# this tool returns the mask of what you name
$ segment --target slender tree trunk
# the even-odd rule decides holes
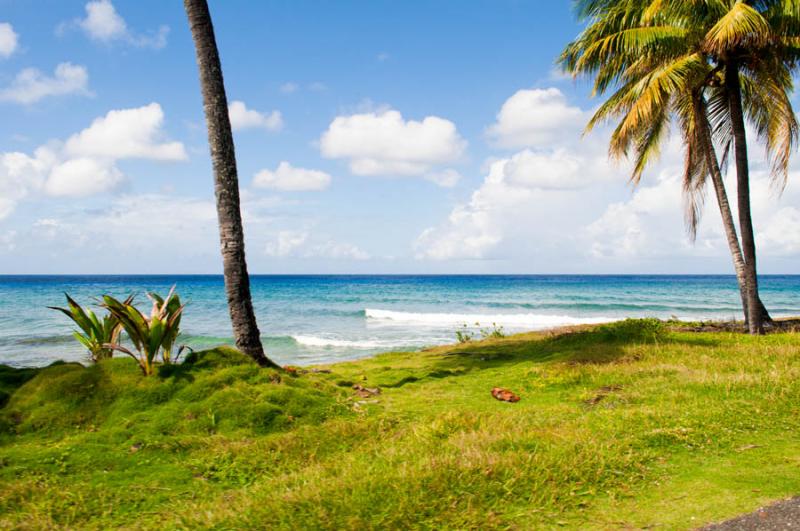
[[[244,239],[240,207],[239,189],[235,153],[222,71],[211,18],[206,0],[183,0],[195,46],[215,180],[215,190],[226,293],[236,346],[263,367],[277,367],[264,353],[252,304],[245,254]]]
[[[743,253],[745,262],[747,306],[748,327],[750,334],[764,334],[763,317],[758,292],[758,285],[756,261],[756,252],[750,205],[749,170],[746,134],[738,64],[736,60],[729,60],[726,66],[725,75],[725,86],[728,94],[732,128],[734,139],[734,149],[737,174],[737,200]]]
[[[746,283],[746,265],[739,242],[735,222],[733,217],[718,160],[716,155],[705,105],[701,99],[695,98],[695,115],[697,119],[696,126],[699,130],[700,140],[704,143],[708,167],[720,212],[740,291],[745,321],[749,323]]]

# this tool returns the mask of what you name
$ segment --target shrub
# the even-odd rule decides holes
[[[118,345],[122,326],[118,318],[112,314],[105,315],[100,319],[92,310],[83,308],[67,294],[65,293],[69,308],[48,307],[61,312],[71,319],[83,332],[73,331],[73,336],[86,347],[93,362],[112,357],[114,349],[113,345]],[[123,303],[128,304],[132,303],[132,296]]]
[[[154,293],[149,293],[148,297],[153,303],[151,314],[147,317],[133,305],[130,298],[122,302],[108,295],[103,297],[104,307],[108,309],[110,313],[118,319],[134,346],[137,352],[131,350],[118,344],[108,346],[122,352],[134,358],[145,375],[150,375],[154,373],[156,363],[160,354],[162,363],[168,364],[176,362],[182,348],[178,352],[173,360],[172,350],[179,331],[180,319],[184,306],[180,302],[178,295],[174,293],[174,286],[165,299]]]

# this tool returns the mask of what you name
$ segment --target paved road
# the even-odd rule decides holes
[[[701,530],[716,531],[763,531],[800,529],[800,496],[761,508],[752,513],[745,515],[720,523],[707,526]]]

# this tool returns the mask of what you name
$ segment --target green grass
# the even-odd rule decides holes
[[[0,414],[0,528],[328,528],[540,528],[571,527],[609,529],[656,526],[687,529],[749,511],[769,501],[800,493],[800,335],[785,333],[756,338],[728,333],[702,334],[672,331],[652,321],[633,321],[557,334],[526,334],[411,353],[393,353],[292,376],[258,368],[233,350],[222,348],[197,354],[183,366],[163,368],[159,375],[145,379],[132,361],[118,358],[88,368],[64,363],[30,373],[0,369],[0,391],[11,395]],[[523,398],[515,405],[497,401],[489,395],[493,386],[509,387]],[[383,390],[374,398],[359,398],[351,387],[354,383]]]

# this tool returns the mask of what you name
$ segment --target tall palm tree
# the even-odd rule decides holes
[[[215,191],[226,293],[236,346],[263,367],[278,367],[264,353],[252,304],[247,266],[245,258],[244,236],[241,215],[238,180],[234,146],[222,71],[211,18],[206,0],[183,0],[195,46],[215,180]]]
[[[742,245],[746,266],[749,327],[751,333],[763,333],[762,315],[759,308],[755,239],[751,213],[749,167],[745,119],[749,115],[742,89],[742,78],[749,78],[760,85],[755,90],[768,98],[773,107],[766,111],[776,116],[750,116],[760,138],[765,141],[773,156],[773,176],[785,180],[788,169],[789,156],[797,139],[798,127],[787,92],[792,90],[791,70],[798,57],[795,41],[798,37],[797,24],[798,7],[793,0],[755,2],[727,2],[727,11],[721,12],[706,36],[704,46],[715,57],[718,64],[724,67],[724,85],[727,98],[737,177],[737,198]]]
[[[746,176],[746,158],[738,168],[741,229],[751,235],[742,238],[746,251],[742,253],[721,175],[731,146],[746,153],[746,139],[737,135],[736,115],[749,117],[773,159],[773,177],[785,179],[789,153],[797,135],[797,125],[787,94],[791,89],[791,69],[794,65],[793,36],[800,26],[796,8],[785,8],[792,0],[759,2],[771,23],[760,24],[760,32],[768,33],[763,26],[776,27],[773,33],[752,42],[747,29],[754,25],[752,13],[734,0],[583,0],[578,2],[579,15],[590,22],[580,36],[563,51],[561,65],[574,75],[594,75],[594,94],[602,94],[614,86],[617,90],[600,108],[587,128],[614,117],[622,118],[612,137],[609,153],[616,158],[634,154],[633,182],[637,184],[645,168],[658,155],[661,141],[669,129],[671,116],[679,115],[687,158],[684,178],[690,232],[694,235],[707,174],[711,176],[741,291],[744,311],[751,332],[760,333],[762,319],[768,316],[758,296],[755,274],[755,251],[749,212],[749,188],[742,185]],[[737,70],[740,84],[739,109],[732,105],[730,66],[719,58],[735,53],[748,58],[748,68]],[[714,141],[722,148],[722,163],[717,163]]]

